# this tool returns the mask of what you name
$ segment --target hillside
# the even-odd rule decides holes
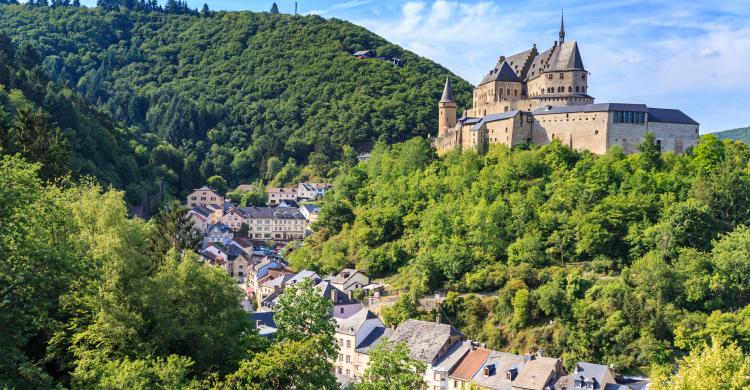
[[[722,131],[713,133],[717,138],[722,139],[729,139],[741,141],[750,144],[750,127],[746,127],[744,128],[740,128]]]
[[[640,154],[626,156],[616,148],[603,157],[572,150],[558,143],[529,149],[497,147],[484,156],[466,152],[437,157],[425,139],[416,139],[390,147],[379,145],[370,160],[340,175],[323,208],[314,234],[290,256],[294,268],[318,270],[321,275],[346,267],[361,269],[376,277],[384,277],[392,289],[401,288],[402,298],[394,307],[383,312],[385,321],[393,324],[417,316],[434,319],[434,313],[419,313],[419,298],[441,288],[464,293],[483,292],[482,296],[449,294],[441,306],[448,319],[472,339],[487,343],[493,348],[521,353],[541,347],[552,356],[563,356],[566,362],[595,361],[614,365],[621,371],[648,371],[649,365],[665,363],[710,339],[711,334],[739,342],[748,353],[747,322],[750,317],[750,285],[747,276],[750,253],[750,175],[746,169],[750,152],[745,144],[720,142],[706,136],[691,155],[660,154],[653,140],[639,147]]]
[[[71,174],[74,179],[84,176],[93,176],[103,184],[123,188],[138,188],[154,179],[146,160],[137,154],[131,143],[138,141],[138,136],[115,124],[108,116],[87,104],[74,92],[62,85],[51,82],[42,69],[43,58],[31,47],[27,45],[16,47],[5,34],[0,33],[0,154],[20,154],[29,161],[41,163],[40,176],[47,181]]]
[[[52,79],[70,86],[90,103],[113,114],[114,119],[138,128],[142,139],[165,141],[151,161],[163,169],[161,176],[173,194],[191,188],[212,175],[221,175],[233,183],[272,178],[293,158],[291,165],[311,164],[314,175],[328,176],[342,158],[350,158],[354,151],[368,150],[377,139],[390,143],[428,134],[437,127],[436,103],[449,70],[391,44],[364,29],[344,21],[319,17],[247,12],[219,12],[203,16],[134,11],[108,11],[78,7],[32,7],[6,4],[0,7],[0,31],[4,31],[18,44],[32,43],[44,56],[43,68]],[[350,53],[368,48],[383,56],[402,58],[402,66],[397,67],[387,61],[354,59]],[[459,107],[469,103],[471,85],[454,77]]]

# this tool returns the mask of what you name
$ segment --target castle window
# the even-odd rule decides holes
[[[553,79],[553,75],[551,74],[549,74],[548,77],[548,79],[552,80]]]
[[[572,87],[569,86],[568,88],[568,92],[572,92]]]
[[[560,80],[564,79],[564,73],[559,73],[559,79],[562,79]]]
[[[578,87],[580,86],[576,86],[575,91],[576,89],[577,94],[578,93],[580,88]]]
[[[584,79],[586,79],[586,74],[584,73],[582,73],[582,79],[586,80]]]
[[[598,135],[599,131],[597,130],[595,130],[594,133],[596,135]]]

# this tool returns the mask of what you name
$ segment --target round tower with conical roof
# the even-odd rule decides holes
[[[447,78],[444,88],[443,93],[438,105],[439,113],[439,127],[438,136],[443,136],[447,134],[448,130],[454,128],[456,125],[456,108],[457,106],[454,97],[451,83],[449,78]]]

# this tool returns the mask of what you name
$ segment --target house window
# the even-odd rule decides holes
[[[663,150],[661,149],[662,147],[661,140],[656,140],[656,144],[659,151]]]
[[[350,348],[351,346],[351,340],[346,340],[346,348]]]
[[[351,363],[351,359],[350,355],[346,355],[346,363]]]
[[[348,369],[346,369],[346,376],[350,376],[350,370]]]

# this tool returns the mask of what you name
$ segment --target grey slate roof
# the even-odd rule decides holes
[[[460,341],[454,343],[433,365],[432,367],[434,371],[442,371],[446,372],[449,371],[460,362],[463,357],[468,353],[471,347],[471,341]]]
[[[692,124],[697,125],[700,124],[679,110],[675,109],[652,108],[648,108],[648,118],[649,122],[677,123],[680,124]]]
[[[438,356],[439,352],[452,336],[461,334],[456,329],[449,325],[410,319],[398,326],[389,337],[389,341],[397,343],[404,342],[408,347],[412,357],[421,361],[432,364]]]
[[[312,283],[314,284],[318,283],[321,279],[319,275],[313,271],[307,270],[303,270],[294,275],[290,280],[289,278],[288,284],[295,284],[302,281],[306,279],[311,279]]]
[[[450,77],[446,78],[446,82],[444,88],[440,101],[440,103],[448,103],[455,102],[452,86],[451,82],[450,81]]]
[[[355,349],[356,352],[361,353],[368,354],[370,350],[376,346],[380,340],[387,340],[392,331],[390,328],[380,327],[375,327],[370,333]]]
[[[337,284],[344,284],[352,278],[357,274],[363,274],[359,271],[354,269],[344,269],[338,273],[332,280],[331,278],[331,282]]]
[[[531,358],[529,355],[516,355],[503,352],[494,351],[472,379],[473,382],[485,388],[496,390],[510,390],[513,382],[506,380],[506,372],[511,371],[511,379],[514,380],[522,370],[524,366]],[[484,368],[488,367],[488,375],[484,375]]]
[[[576,41],[566,41],[558,45],[555,49],[549,61],[549,67],[545,68],[545,71],[550,71],[569,70],[573,69],[580,70],[585,70],[579,50]]]
[[[517,110],[510,111],[501,113],[487,115],[482,118],[479,122],[473,125],[471,130],[478,130],[486,123],[507,119],[515,117],[521,111]]]
[[[247,218],[252,219],[269,219],[273,218],[273,208],[269,207],[242,207],[237,209]]]
[[[497,81],[514,82],[520,82],[522,81],[518,74],[514,70],[509,64],[507,60],[498,63],[496,67],[490,71],[487,75],[485,75],[480,85],[485,83]]]
[[[331,299],[331,292],[336,290],[336,299],[333,303],[334,305],[347,304],[357,303],[354,299],[349,299],[348,294],[332,286],[329,281],[325,280],[322,281],[315,286],[321,295],[327,299]]]
[[[536,116],[537,115],[585,112],[597,112],[620,111],[648,112],[648,107],[644,104],[634,104],[612,103],[599,103],[593,104],[567,106],[554,106],[550,109],[543,107],[535,109],[532,113]]]
[[[376,315],[369,310],[364,308],[356,313],[346,318],[341,318],[339,317],[335,318],[336,324],[336,331],[340,333],[351,335],[356,335],[367,320],[378,319]]]

